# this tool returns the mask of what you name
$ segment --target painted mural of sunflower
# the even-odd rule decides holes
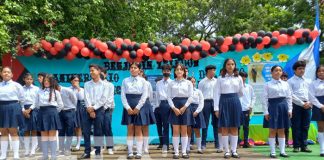
[[[280,63],[281,62],[287,62],[289,57],[288,55],[284,54],[279,54],[277,57]]]
[[[251,60],[248,55],[244,56],[243,56],[240,61],[241,64],[246,65],[250,64]]]
[[[274,58],[273,57],[272,53],[264,53],[262,56],[262,58],[266,61],[270,61]]]
[[[253,58],[253,62],[261,62],[261,54],[257,52],[251,57]]]

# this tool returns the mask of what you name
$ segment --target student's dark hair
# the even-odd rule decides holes
[[[163,78],[164,77],[160,76],[156,78],[155,81],[156,82],[157,82],[163,79]]]
[[[248,74],[244,71],[240,71],[239,74],[242,78],[243,77],[247,78],[248,76]]]
[[[8,66],[4,66],[3,68],[2,66],[1,72],[5,69],[7,68],[8,69],[12,72],[12,68]]]
[[[100,66],[99,67],[101,72],[105,74],[107,73],[107,68]]]
[[[193,79],[197,80],[193,77],[188,77],[187,80],[191,81]]]
[[[320,68],[324,68],[324,65],[319,65],[316,69],[315,75],[316,73],[316,80],[318,77],[318,72]]]
[[[282,77],[288,78],[288,74],[285,72],[283,72],[280,78],[284,78]]]
[[[47,74],[44,78],[43,82],[42,83],[42,89],[45,89],[45,84],[44,86],[46,79],[49,81],[50,85],[49,87],[50,91],[49,98],[49,102],[51,102],[52,98],[52,96],[51,96],[54,91],[55,99],[56,101],[57,99],[56,93],[55,91],[57,87],[57,82],[54,77],[53,75],[49,74]]]
[[[71,83],[74,79],[78,78],[80,81],[80,79],[79,75],[75,74],[71,76],[69,80],[70,80]]]
[[[306,67],[306,62],[304,61],[298,61],[296,62],[295,62],[293,66],[293,70],[295,70],[299,67]]]
[[[105,80],[105,78],[102,72],[100,75],[99,75],[101,80]]]
[[[130,68],[133,64],[134,65],[140,69],[141,69],[141,63],[135,62],[131,63],[130,64]]]
[[[180,67],[184,72],[183,77],[185,78],[187,76],[185,70],[186,67],[181,63],[177,63],[174,69],[174,78],[177,78],[177,76],[175,72],[176,72],[176,69],[179,65]]]
[[[25,73],[23,79],[24,79],[30,76],[31,77],[33,78],[31,73]]]
[[[207,75],[208,70],[210,70],[215,69],[216,71],[216,66],[214,65],[209,65],[205,67],[205,71]]]
[[[282,69],[283,71],[283,68],[279,65],[275,65],[271,67],[271,72],[272,72],[278,67]]]
[[[233,71],[234,77],[238,77],[239,73],[238,69],[236,68],[237,66],[235,60],[232,58],[228,58],[224,61],[223,66],[223,68],[221,70],[221,76],[224,77],[225,77],[225,76],[227,72],[226,67],[227,62],[231,60],[233,61],[235,66]]]
[[[42,76],[43,78],[47,75],[46,74],[45,72],[40,72],[36,75],[38,76]]]
[[[163,64],[161,68],[163,72],[163,70],[169,70],[171,71],[172,68],[170,64]]]
[[[90,64],[89,67],[89,69],[93,67],[94,68],[99,71],[101,71],[99,65],[95,64]]]

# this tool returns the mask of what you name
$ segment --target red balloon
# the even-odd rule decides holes
[[[181,52],[181,47],[179,46],[175,46],[174,49],[174,53],[176,54],[180,54]]]
[[[199,60],[200,58],[200,53],[198,51],[194,51],[191,56],[192,56],[192,59],[195,60]]]
[[[147,56],[149,56],[153,53],[152,52],[151,48],[147,48],[144,50],[144,54]]]
[[[81,49],[84,47],[85,47],[85,45],[83,41],[78,41],[77,46],[80,50]]]
[[[19,46],[21,45],[17,45],[16,50],[17,48],[17,55],[19,56],[23,56],[23,49]]]
[[[209,50],[211,46],[210,46],[209,42],[203,41],[201,42],[202,46],[202,50],[207,51]]]
[[[240,34],[235,34],[234,37],[235,37],[239,38],[243,36]]]
[[[263,43],[265,45],[269,44],[271,40],[270,37],[266,36],[264,37],[263,38],[262,44]]]
[[[313,30],[313,32],[312,30],[310,34],[313,39],[314,39],[319,35],[319,31],[317,30]]]
[[[108,50],[106,50],[105,53],[105,57],[108,59],[112,59],[113,58],[113,54],[112,51]]]
[[[263,44],[257,44],[257,47],[255,47],[259,50],[261,50],[265,47],[264,46]]]
[[[155,58],[155,54],[151,54],[149,57],[150,60],[154,60]]]
[[[128,45],[132,45],[130,44],[132,43],[130,39],[124,39],[124,41],[122,41]]]
[[[293,36],[289,36],[288,39],[288,44],[290,45],[294,45],[296,42],[296,38]]]
[[[249,33],[245,33],[241,36],[248,37],[250,36]]]
[[[142,58],[140,57],[136,57],[135,62],[142,62]]]
[[[95,55],[92,50],[91,52],[90,50],[89,55],[90,58],[95,58]]]
[[[190,60],[192,58],[192,54],[190,52],[186,52],[184,55],[184,59],[186,60]]]
[[[80,51],[78,47],[76,46],[72,46],[71,48],[71,52],[74,54],[76,54]]]
[[[58,52],[53,46],[50,50],[50,52],[53,56],[57,55]]]
[[[277,49],[281,46],[280,43],[278,43],[272,46],[273,48]]]
[[[60,42],[55,42],[54,47],[57,51],[61,51],[64,47],[64,45]]]
[[[241,43],[238,43],[236,46],[236,51],[239,52],[243,51],[244,47]]]
[[[161,55],[160,53],[156,55],[155,58],[157,62],[161,62],[163,59],[162,53]]]
[[[166,60],[172,60],[172,58],[170,54],[170,52],[167,52],[163,54],[163,59]]]
[[[71,52],[69,52],[65,58],[67,60],[71,61],[75,58],[75,54],[74,54]]]
[[[223,44],[223,46],[222,44],[220,50],[224,53],[228,51],[229,47],[228,46]]]
[[[47,42],[44,42],[46,43],[42,46],[46,51],[50,51],[52,47],[51,43]]]
[[[172,53],[174,50],[174,45],[172,44],[168,44],[167,47],[167,52]]]
[[[273,31],[272,34],[272,36],[277,37],[279,37],[280,33],[279,31]]]
[[[90,50],[87,48],[85,47],[81,49],[81,55],[84,57],[88,57],[90,53]]]
[[[69,39],[65,39],[62,41],[63,45],[64,45],[70,42],[70,40]]]
[[[114,54],[113,57],[113,61],[117,62],[122,58],[116,54]]]
[[[190,45],[191,41],[190,39],[186,38],[182,40],[182,45],[183,45],[188,47]]]
[[[255,38],[259,37],[257,36],[259,35],[255,32],[252,32],[249,34]]]
[[[232,44],[232,37],[226,37],[224,41],[223,45],[227,45],[227,46]]]
[[[195,40],[191,42],[193,43],[192,44],[195,46],[199,44],[200,43],[196,40]]]
[[[106,43],[102,42],[98,45],[100,46],[98,47],[101,52],[105,52],[108,48],[108,45]]]
[[[78,38],[74,37],[71,37],[70,40],[71,45],[77,45],[78,41],[79,41]]]
[[[144,51],[142,49],[138,49],[136,52],[137,53],[137,57],[142,57],[144,55]]]
[[[141,42],[140,47],[143,51],[148,47],[148,43],[142,43]]]
[[[294,37],[297,38],[301,38],[302,36],[303,30],[301,29],[297,29],[294,33]]]
[[[287,36],[288,35],[282,34],[281,34],[278,39],[278,41],[281,45],[286,44],[287,44],[288,39]]]
[[[90,42],[93,44],[95,44],[97,40],[95,38],[91,38],[93,39],[90,39]]]
[[[115,45],[116,44],[118,48],[120,48],[122,43],[123,43],[123,39],[119,38],[118,37],[115,41]]]
[[[130,51],[126,50],[124,51],[123,52],[122,57],[125,58],[129,58],[129,52]]]
[[[23,51],[24,56],[32,56],[34,53],[33,49],[29,47]]]

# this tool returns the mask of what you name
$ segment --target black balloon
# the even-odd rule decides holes
[[[244,49],[249,49],[250,48],[250,44],[248,43],[246,43],[242,46],[244,46]]]
[[[116,49],[116,53],[119,57],[120,56],[123,54],[123,51],[119,48]]]
[[[90,42],[90,41],[86,39],[87,40],[84,40],[85,45],[88,46]]]
[[[149,60],[149,56],[143,55],[142,60],[145,61]]]
[[[200,54],[201,57],[204,58],[208,56],[208,53],[205,51],[201,51]]]
[[[239,38],[235,37],[232,38],[232,43],[235,44],[237,44],[239,42]]]
[[[189,52],[194,52],[195,50],[195,46],[191,44],[190,44],[188,48]]]
[[[134,49],[132,45],[128,45],[127,49],[128,51],[132,51]]]
[[[287,34],[287,29],[285,28],[281,28],[279,31],[280,34]]]
[[[246,42],[247,41],[247,37],[243,36],[241,38],[240,36],[240,41],[242,44]]]
[[[123,51],[128,49],[128,47],[126,43],[122,43],[121,46],[121,50],[123,50]]]
[[[309,36],[309,32],[307,31],[303,31],[302,35],[305,39],[306,38]]]
[[[84,57],[80,54],[82,53],[80,53],[76,54],[76,57],[78,58],[82,58]]]
[[[248,40],[246,40],[250,43],[254,43],[255,41],[254,37],[252,36],[248,37]]]
[[[210,42],[211,47],[215,46],[216,40],[215,38],[212,38],[208,39],[209,44]]]
[[[50,53],[46,51],[45,53],[46,57],[46,58],[50,60],[54,58],[54,56]]]
[[[100,56],[101,55],[101,51],[97,48],[95,48],[93,52],[96,56]]]
[[[185,53],[188,52],[188,47],[183,45],[179,46],[181,47],[181,53]]]
[[[222,45],[224,41],[224,37],[222,36],[217,36],[216,41],[218,45]]]
[[[290,36],[292,36],[294,34],[295,30],[292,28],[288,28],[287,30],[287,34]]]
[[[159,48],[159,52],[164,53],[167,51],[166,48],[166,46],[165,45],[161,45]]]
[[[135,52],[134,50],[130,52],[129,57],[133,59],[135,59],[137,56],[136,50]]]
[[[202,51],[202,45],[200,44],[198,44],[195,48],[196,51]]]
[[[264,48],[270,48],[271,47],[271,43],[270,43],[266,45],[264,45]]]
[[[276,45],[278,42],[278,38],[274,37],[272,37],[270,43],[272,45]]]
[[[266,31],[265,36],[267,36],[271,38],[272,38],[272,32],[267,32]]]
[[[160,47],[163,43],[160,41],[156,41],[155,44],[155,46]]]
[[[152,47],[152,52],[153,54],[157,54],[159,49],[157,48],[159,47],[156,46]]]
[[[109,48],[111,51],[116,52],[117,46],[114,44],[112,44]]]
[[[184,59],[184,54],[178,54],[177,58],[181,60]]]
[[[151,48],[154,46],[154,42],[150,41],[148,43],[148,47]]]
[[[229,45],[229,51],[235,51],[236,47],[234,44],[230,44],[232,45]]]
[[[311,43],[313,40],[313,38],[309,36],[309,37],[306,38],[306,43]]]
[[[257,34],[259,35],[257,36],[264,37],[265,35],[265,31],[261,30],[260,31],[259,30]]]
[[[257,43],[253,42],[255,43],[251,43],[251,48],[256,48],[257,47]]]
[[[114,44],[112,41],[107,41],[106,43],[109,48]]]
[[[138,49],[140,49],[140,44],[139,43],[135,43],[133,47],[136,52]]]
[[[174,59],[178,57],[177,54],[176,54],[172,52],[171,54],[171,58]]]
[[[53,40],[49,40],[49,42],[50,42],[53,47],[54,45],[57,41]]]
[[[72,46],[70,43],[66,43],[64,47],[64,50],[67,52],[69,52]]]
[[[297,38],[297,44],[304,44],[305,43],[305,39],[303,38]]]
[[[258,37],[257,37],[255,41],[257,44],[261,44],[263,40],[264,39],[260,36]]]
[[[212,46],[209,50],[209,54],[212,55],[216,54],[216,49],[213,47]]]
[[[95,48],[94,44],[91,43],[91,42],[88,44],[88,47],[92,52]]]

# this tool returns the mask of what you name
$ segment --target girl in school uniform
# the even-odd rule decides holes
[[[23,112],[25,119],[25,124],[24,129],[25,135],[24,139],[25,153],[25,157],[29,157],[27,156],[33,157],[35,154],[36,149],[38,144],[37,135],[37,119],[38,109],[34,107],[36,106],[34,104],[36,96],[39,90],[39,88],[38,87],[33,85],[33,79],[32,74],[29,73],[25,74],[24,79],[25,85],[23,86],[25,99],[24,105]],[[30,147],[30,142],[31,144],[31,150]]]
[[[174,154],[173,158],[178,160],[179,156],[179,137],[181,133],[182,157],[188,160],[189,156],[186,151],[188,140],[187,127],[193,124],[193,117],[191,113],[189,108],[188,108],[192,101],[193,93],[193,87],[192,83],[183,77],[186,77],[185,66],[179,63],[175,67],[174,74],[175,80],[169,83],[167,91],[167,99],[170,106],[172,110],[170,113],[169,120],[170,124],[172,124],[173,128],[173,137]]]
[[[276,158],[275,143],[275,137],[277,132],[278,134],[279,145],[280,151],[280,157],[289,157],[285,152],[285,138],[284,129],[289,127],[289,119],[292,115],[292,93],[288,83],[279,79],[282,74],[282,67],[277,65],[276,65],[271,68],[272,80],[266,83],[264,87],[263,103],[265,119],[269,122],[269,145],[271,150],[270,155],[271,158]]]
[[[13,159],[19,159],[19,140],[17,127],[23,127],[23,119],[22,108],[20,104],[23,104],[25,100],[23,87],[18,83],[13,81],[12,78],[13,76],[11,68],[7,67],[3,67],[1,72],[1,76],[3,80],[0,84],[0,122],[1,144],[1,154],[0,159],[3,160],[7,158],[7,153],[8,145],[9,141],[8,136],[10,134],[12,142],[12,146],[14,154]]]
[[[56,132],[61,129],[62,129],[60,120],[59,113],[63,108],[63,102],[61,97],[60,92],[55,89],[56,85],[56,81],[52,75],[46,75],[43,81],[42,86],[36,96],[35,101],[35,107],[39,108],[37,120],[37,127],[41,134],[41,141],[42,145],[43,159],[48,159],[48,147],[51,151],[51,159],[56,159],[56,153],[57,145]]]
[[[221,71],[221,76],[218,78],[214,94],[214,108],[215,114],[219,119],[218,124],[222,131],[222,138],[223,146],[225,150],[224,158],[228,158],[231,156],[234,158],[239,158],[239,155],[236,150],[237,146],[238,138],[238,128],[240,124],[242,109],[239,97],[243,95],[243,83],[242,79],[239,75],[234,59],[229,58],[224,61],[223,67]],[[231,153],[229,152],[228,137],[229,133],[230,135]]]
[[[189,140],[187,141],[190,142],[190,138],[193,133],[191,132],[193,127],[194,129],[194,133],[196,136],[197,149],[199,154],[203,154],[201,143],[200,129],[206,128],[206,125],[203,114],[200,112],[203,110],[204,104],[204,98],[202,92],[196,88],[195,87],[196,83],[196,79],[193,77],[188,77],[187,79],[192,82],[193,88],[194,88],[193,93],[193,98],[192,102],[189,107],[194,118],[194,122],[193,125],[189,126],[188,127],[188,134]],[[187,152],[190,152],[190,144],[188,143],[187,148]]]
[[[324,106],[317,106],[317,105],[313,107],[312,112],[312,121],[317,121],[318,131],[318,141],[320,145],[320,156],[323,157],[324,157]],[[320,65],[316,70],[316,80],[311,83],[310,88],[310,93],[317,98],[319,102],[323,104],[324,102],[324,66],[322,65]]]
[[[131,76],[123,80],[121,90],[121,98],[124,108],[122,116],[122,120],[121,125],[127,125],[127,138],[128,154],[127,159],[131,159],[134,157],[132,148],[133,144],[134,134],[136,138],[137,152],[135,158],[140,160],[142,156],[143,140],[143,126],[149,125],[149,120],[146,116],[147,111],[145,107],[143,107],[147,99],[148,95],[148,86],[144,78],[140,77],[139,74],[141,67],[140,63],[132,63],[130,66],[130,70]],[[134,133],[135,130],[135,135]]]
[[[78,75],[73,75],[70,79],[72,86],[70,86],[70,87],[76,95],[77,97],[77,104],[75,118],[75,134],[77,138],[77,143],[74,149],[71,150],[74,151],[79,151],[80,149],[81,138],[82,134],[82,129],[81,131],[82,125],[81,127],[82,122],[82,118],[84,115],[86,111],[85,110],[84,93],[84,89],[80,87],[80,79]]]

